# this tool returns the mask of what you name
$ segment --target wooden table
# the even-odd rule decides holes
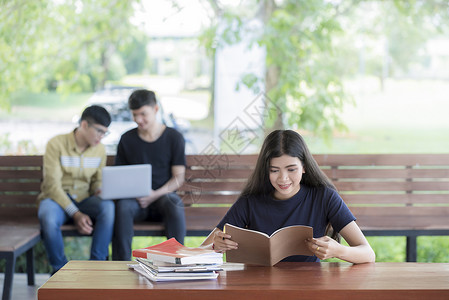
[[[232,300],[243,299],[278,299],[312,299],[316,300],[331,299],[449,299],[449,263],[377,263],[354,265],[347,263],[280,263],[273,267],[248,266],[243,270],[221,271],[217,280],[208,280],[168,282],[154,283],[128,269],[127,262],[97,261],[70,261],[38,290],[38,300],[51,299],[65,300],[76,299],[203,299],[211,300],[220,299]]]

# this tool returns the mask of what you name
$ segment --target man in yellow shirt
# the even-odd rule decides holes
[[[112,121],[108,112],[102,107],[94,105],[84,110],[78,127],[69,133],[56,136],[48,142],[43,161],[43,181],[41,187],[41,192],[38,198],[39,204],[38,217],[40,222],[44,243],[49,261],[53,269],[53,273],[60,269],[67,261],[64,251],[63,239],[60,227],[65,223],[73,221],[79,233],[85,235],[92,235],[91,260],[105,260],[108,256],[108,247],[112,237],[114,222],[114,203],[110,200],[103,200],[97,195],[100,193],[102,169],[106,163],[106,154],[105,147],[100,143],[102,138],[108,133],[108,127]]]

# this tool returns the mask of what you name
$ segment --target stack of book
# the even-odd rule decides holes
[[[133,257],[135,257],[137,264],[130,265],[135,271],[153,281],[195,280],[204,279],[214,279],[218,277],[217,271],[221,270],[221,266],[223,263],[223,255],[208,249],[187,247],[181,244],[173,238],[161,243],[150,247],[133,250]]]

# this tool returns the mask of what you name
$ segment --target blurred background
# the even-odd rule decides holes
[[[10,0],[0,2],[0,155],[43,154],[47,141],[56,134],[65,133],[76,127],[80,113],[89,104],[103,104],[112,114],[111,135],[104,139],[109,154],[114,154],[121,133],[135,126],[126,106],[127,98],[134,89],[145,88],[155,91],[162,108],[159,119],[185,134],[187,153],[257,153],[266,133],[279,128],[294,129],[304,136],[313,153],[449,153],[449,3],[442,0],[408,0],[386,1],[362,0],[220,0],[174,0],[160,1],[138,0]],[[419,237],[418,262],[449,262],[448,237]],[[369,237],[379,261],[404,261],[405,237]],[[69,258],[76,259],[88,257],[89,238],[66,238]],[[135,238],[136,248],[160,241],[155,238]],[[43,273],[49,268],[43,254],[37,268]],[[187,238],[187,245],[197,246],[202,238]]]

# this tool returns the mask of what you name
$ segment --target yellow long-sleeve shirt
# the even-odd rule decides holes
[[[101,184],[102,167],[106,165],[106,154],[104,145],[100,144],[93,147],[88,147],[84,152],[80,152],[76,146],[74,131],[67,134],[59,135],[53,138],[48,142],[43,159],[43,181],[41,185],[41,192],[38,197],[38,201],[48,198],[52,199],[56,202],[71,216],[78,211],[78,209],[67,194],[75,201],[80,202],[86,198],[94,194],[96,190],[100,188]]]

